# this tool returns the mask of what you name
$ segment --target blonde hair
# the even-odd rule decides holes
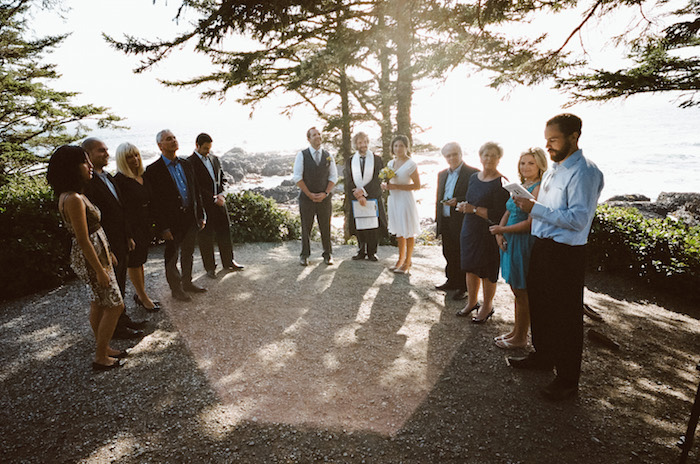
[[[135,178],[143,175],[144,170],[142,158],[137,147],[130,143],[126,142],[119,145],[116,150],[116,157],[117,171],[130,178]],[[139,164],[136,175],[133,173],[126,160],[126,156],[133,154],[138,156]]]
[[[502,158],[503,154],[503,149],[498,143],[490,141],[485,143],[480,147],[479,152],[478,152],[480,157],[484,155],[484,153],[491,149],[495,149],[497,151],[499,159]]]
[[[354,147],[357,148],[357,144],[359,139],[363,138],[367,140],[369,143],[369,136],[364,132],[358,132],[353,136],[352,141]]]
[[[538,147],[532,147],[521,153],[521,154],[518,160],[518,174],[522,183],[525,180],[520,171],[520,161],[524,156],[529,155],[533,156],[535,162],[539,169],[539,173],[538,178],[541,179],[543,174],[548,169],[546,155],[543,149]]]

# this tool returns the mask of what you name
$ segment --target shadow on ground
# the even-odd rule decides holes
[[[167,311],[151,316],[151,333],[138,344],[127,366],[119,371],[94,374],[89,369],[93,343],[87,320],[87,300],[78,281],[46,293],[7,303],[0,307],[0,385],[0,450],[6,462],[366,462],[571,463],[674,462],[679,454],[673,444],[683,432],[697,385],[698,321],[680,312],[633,298],[587,290],[586,301],[604,316],[604,323],[586,322],[586,327],[602,331],[622,345],[617,353],[586,341],[581,393],[575,401],[556,405],[539,400],[536,389],[551,378],[551,374],[512,371],[504,362],[505,353],[494,346],[491,339],[512,324],[512,298],[506,284],[499,284],[496,318],[484,326],[474,326],[453,316],[460,305],[431,288],[441,281],[442,259],[438,247],[418,248],[414,273],[408,277],[389,274],[382,264],[351,263],[352,247],[336,247],[336,266],[330,270],[316,263],[305,269],[294,262],[298,244],[251,244],[236,249],[237,259],[249,265],[244,273],[221,275],[214,281],[199,280],[212,289],[193,306],[176,306],[166,292],[157,248],[146,268],[152,290],[167,305]],[[388,265],[393,249],[381,247],[380,256]],[[372,417],[388,418],[389,422],[374,425]]]

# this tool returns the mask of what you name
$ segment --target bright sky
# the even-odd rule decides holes
[[[235,102],[238,90],[230,92],[226,101],[201,101],[198,90],[177,90],[164,87],[157,79],[180,79],[205,74],[210,66],[208,59],[187,49],[175,53],[151,71],[137,75],[131,72],[139,60],[109,48],[100,35],[104,33],[119,39],[126,34],[148,39],[171,38],[181,29],[173,20],[181,1],[115,0],[67,0],[63,3],[70,8],[63,20],[54,10],[38,14],[34,24],[39,35],[73,32],[62,46],[47,57],[47,62],[55,63],[63,78],[52,86],[82,93],[76,101],[107,106],[115,113],[124,117],[131,129],[123,132],[100,133],[112,151],[123,141],[130,141],[146,152],[155,153],[155,133],[162,128],[171,128],[187,150],[198,133],[204,131],[213,135],[216,153],[222,153],[235,146],[254,152],[272,150],[291,152],[306,146],[305,131],[311,125],[322,125],[308,109],[300,108],[289,118],[280,115],[283,105],[290,102],[289,96],[276,96],[258,107],[253,118],[249,118],[250,109]],[[679,190],[700,191],[700,181],[692,173],[700,169],[700,146],[696,137],[700,119],[698,110],[679,110],[670,95],[636,97],[603,105],[579,105],[569,109],[584,119],[582,143],[588,155],[606,172],[616,176],[618,184],[607,183],[624,192],[642,183],[653,195],[666,188],[666,184],[677,182]],[[504,173],[512,176],[519,152],[531,146],[542,146],[544,121],[562,111],[566,98],[548,87],[518,88],[509,94],[487,88],[485,76],[467,74],[466,69],[457,69],[442,83],[418,82],[413,101],[412,120],[427,131],[414,135],[416,139],[439,146],[451,140],[460,141],[472,164],[479,163],[474,157],[480,145],[493,139],[503,145],[506,155],[502,162]],[[586,27],[571,43],[577,45],[582,42],[598,62],[619,63],[620,56],[605,37],[631,26],[629,18],[605,15],[599,27]],[[553,43],[560,44],[579,20],[569,12],[565,17],[549,17],[521,28],[550,32]],[[669,153],[683,162],[663,164],[668,176],[659,184],[657,157]],[[373,126],[356,128],[377,137],[379,129]],[[644,176],[630,175],[630,166],[646,170]]]

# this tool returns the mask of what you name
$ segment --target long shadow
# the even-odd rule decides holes
[[[51,293],[26,298],[4,305],[0,317],[0,386],[0,450],[3,462],[262,462],[561,463],[674,462],[679,454],[672,444],[681,432],[698,379],[694,369],[700,331],[692,319],[660,315],[640,304],[631,308],[602,296],[595,301],[623,348],[618,354],[586,343],[581,392],[577,401],[561,404],[545,403],[536,396],[537,387],[550,379],[547,374],[513,371],[503,362],[503,353],[487,342],[494,327],[469,327],[465,339],[431,391],[395,436],[326,426],[274,424],[248,418],[230,426],[221,426],[224,403],[211,385],[199,358],[192,353],[167,311],[152,316],[154,331],[136,350],[126,369],[93,375],[89,367],[93,346],[86,315],[87,300],[76,301],[73,295],[80,284],[75,281]],[[248,357],[283,336],[291,336],[299,347],[298,358],[320,364],[330,358],[304,347],[304,341],[318,335],[331,347],[339,366],[347,365],[355,352],[342,338],[351,331],[358,343],[368,343],[386,333],[390,355],[381,368],[385,373],[407,345],[401,329],[410,319],[411,300],[441,298],[424,286],[406,290],[400,280],[379,284],[367,309],[363,297],[382,276],[380,267],[366,269],[366,277],[356,289],[346,288],[344,276],[357,268],[350,262],[341,262],[335,270],[311,269],[301,279],[347,298],[335,307],[312,306],[318,295],[302,295],[302,303],[312,305],[302,314],[261,307],[270,316],[274,334],[248,348]],[[257,294],[261,290],[299,284],[299,269],[280,268],[273,286],[254,272],[232,275],[242,299],[267,299],[272,292]],[[451,335],[452,307],[430,331],[431,350],[437,356],[439,338]],[[316,334],[306,323],[327,323],[342,330]],[[596,370],[606,374],[600,385],[591,381]],[[386,308],[398,301],[398,313],[390,314]],[[218,312],[214,311],[207,316],[215,325]],[[49,320],[41,316],[47,312],[54,314]],[[674,338],[682,343],[663,343]]]

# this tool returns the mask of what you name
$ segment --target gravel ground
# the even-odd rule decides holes
[[[506,284],[499,282],[494,319],[479,327],[453,315],[462,306],[432,288],[443,280],[440,247],[417,247],[411,275],[397,277],[385,268],[395,260],[395,248],[380,247],[380,263],[352,262],[353,246],[335,246],[335,266],[323,266],[317,242],[309,268],[297,265],[299,243],[282,244],[249,244],[236,248],[236,259],[247,265],[246,271],[206,279],[198,261],[196,281],[210,289],[188,305],[171,300],[165,282],[160,248],[153,249],[146,269],[149,288],[167,309],[152,315],[130,307],[132,315],[151,319],[147,336],[139,342],[123,370],[95,374],[89,368],[94,344],[87,320],[87,299],[83,285],[75,281],[56,289],[0,305],[0,461],[5,462],[74,462],[97,463],[187,462],[510,463],[645,463],[676,462],[679,452],[673,444],[684,431],[700,376],[696,370],[700,311],[681,295],[661,296],[603,274],[589,275],[585,301],[605,318],[602,323],[586,319],[586,330],[593,328],[617,341],[622,348],[616,352],[587,340],[579,398],[556,405],[538,399],[537,390],[552,374],[514,371],[503,361],[506,354],[491,342],[512,323],[512,297]],[[120,340],[118,349],[134,344]]]

